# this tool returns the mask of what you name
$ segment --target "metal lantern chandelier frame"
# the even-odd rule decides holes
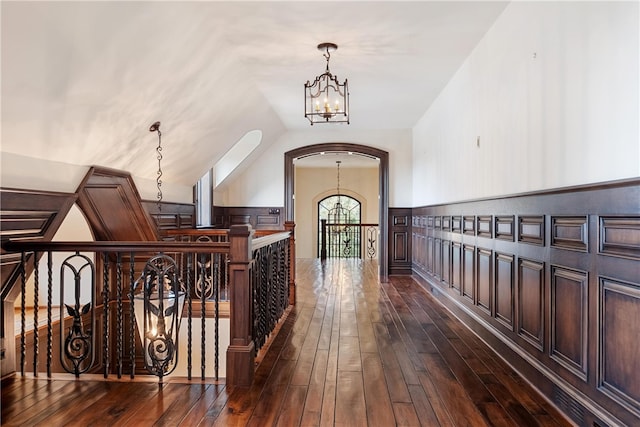
[[[316,77],[313,82],[307,81],[305,84],[305,117],[309,120],[311,125],[315,123],[350,123],[349,110],[349,96],[348,83],[347,79],[341,84],[336,76],[330,72],[329,64],[331,52],[337,50],[338,46],[335,43],[322,43],[317,46],[318,50],[322,51],[326,61],[326,69],[324,73]]]

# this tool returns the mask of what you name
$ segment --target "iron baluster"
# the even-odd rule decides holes
[[[189,380],[193,379],[192,378],[192,313],[191,276],[191,272],[193,268],[193,256],[190,252],[187,256],[186,286],[185,293],[186,291],[187,310],[188,314],[187,319],[187,375]],[[194,270],[194,276],[196,273]]]
[[[21,347],[20,372],[23,377],[25,373],[26,345],[26,332],[25,328],[26,320],[26,312],[25,314],[26,306],[26,256],[25,252],[22,252],[21,259],[21,268],[20,272],[21,282]]]
[[[103,358],[104,378],[108,378],[109,368],[109,355],[110,351],[109,344],[109,277],[108,270],[109,266],[108,253],[104,251],[103,256],[103,328]]]
[[[33,314],[34,330],[33,334],[34,340],[34,354],[33,363],[34,377],[38,377],[38,367],[39,345],[39,330],[38,317],[39,295],[39,282],[38,253],[34,251],[33,257],[34,279],[34,303]]]
[[[47,296],[47,327],[48,331],[47,336],[47,376],[51,379],[51,369],[53,349],[53,338],[52,315],[52,305],[53,283],[53,268],[52,251],[47,251],[47,269],[48,273]]]
[[[135,319],[134,294],[135,286],[135,262],[134,253],[130,251],[130,259],[129,278],[130,282],[129,291],[129,308],[130,306],[129,314],[130,318],[129,339],[130,345],[129,343],[130,373],[130,377],[132,380],[135,376],[135,328],[136,324]]]
[[[216,382],[219,378],[219,308],[220,294],[221,272],[221,254],[215,254],[214,257],[215,276],[214,291],[215,316],[214,321],[214,375]]]
[[[117,320],[116,324],[117,334],[116,351],[117,355],[116,366],[118,379],[122,378],[123,362],[123,317],[122,284],[122,257],[120,252],[117,253],[116,272],[116,289],[117,311]]]
[[[205,378],[205,371],[206,367],[205,362],[205,330],[206,326],[205,317],[205,312],[206,294],[203,288],[200,294],[201,311],[200,309],[201,319],[201,379],[204,380]],[[202,262],[200,266],[200,279],[202,282],[204,287],[206,272],[206,267],[205,258],[206,254],[203,254],[201,257]]]

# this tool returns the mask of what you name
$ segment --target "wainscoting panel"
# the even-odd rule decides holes
[[[561,266],[551,266],[551,333],[550,346],[551,358],[555,360],[584,381],[586,381],[587,369],[587,341],[588,337],[587,322],[587,305],[588,273],[565,268]]]
[[[410,272],[412,267],[413,262],[417,262],[417,258],[413,258],[418,254],[412,252],[413,245],[417,245],[420,249],[420,262],[424,263],[421,268],[426,268],[426,260],[424,254],[426,251],[426,234],[424,231],[419,233],[414,233],[414,230],[426,230],[426,218],[422,217],[418,218],[412,218],[412,212],[411,208],[390,208],[388,216],[389,239],[388,246],[388,256],[389,274],[406,274]]]
[[[411,255],[413,276],[484,339],[502,350],[500,354],[579,425],[640,425],[640,251],[640,178],[494,198],[413,208],[411,213],[413,226]]]
[[[544,325],[544,263],[524,259],[520,259],[518,267],[518,319],[518,334],[541,351],[543,351]]]
[[[250,224],[254,230],[279,230],[284,229],[284,208],[280,207],[241,207],[219,206],[213,206],[213,212],[212,219],[216,228],[230,228],[231,225],[237,225]]]
[[[588,218],[584,216],[566,217],[556,216],[551,216],[551,246],[561,248],[588,252]]]
[[[476,262],[477,267],[476,272],[476,279],[477,299],[476,304],[480,307],[484,309],[487,315],[491,315],[492,286],[492,262],[493,252],[490,250],[482,248],[478,248]]]
[[[460,292],[461,288],[461,268],[462,244],[458,242],[452,242],[452,279],[451,283],[452,287],[456,289]]]
[[[496,270],[495,287],[495,317],[511,330],[513,330],[513,324],[514,306],[515,300],[514,296],[515,284],[515,271],[514,264],[515,260],[513,255],[497,253],[495,259]]]
[[[640,292],[640,283],[626,283],[600,277],[600,315],[601,327],[599,331],[599,354],[600,362],[598,378],[598,385],[600,390],[622,405],[627,406],[636,413],[640,414]]]
[[[640,216],[612,217],[608,216],[600,217],[600,242],[599,249],[602,254],[614,256],[628,257],[636,259],[640,259]]]
[[[463,270],[462,275],[462,295],[468,298],[470,301],[475,302],[474,276],[476,272],[475,269],[475,247],[472,245],[463,245],[463,261],[462,266]]]

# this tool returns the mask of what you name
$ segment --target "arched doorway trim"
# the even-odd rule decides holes
[[[334,142],[310,145],[292,150],[285,153],[285,210],[286,220],[293,221],[294,217],[294,159],[324,152],[349,152],[379,158],[379,213],[380,247],[379,270],[380,280],[384,282],[388,281],[388,218],[389,196],[389,169],[388,152],[371,147],[359,144]]]

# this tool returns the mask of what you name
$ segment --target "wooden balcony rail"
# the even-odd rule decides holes
[[[256,239],[250,226],[233,226],[222,241],[104,242],[52,242],[16,241],[3,244],[3,250],[22,253],[21,271],[17,285],[20,289],[20,313],[19,356],[14,345],[5,345],[5,356],[16,361],[17,369],[23,376],[32,360],[34,377],[45,371],[40,362],[44,361],[47,376],[66,371],[78,377],[84,373],[102,373],[104,377],[129,375],[132,379],[141,372],[142,350],[134,319],[135,306],[140,303],[134,299],[144,266],[160,254],[175,264],[179,284],[186,295],[182,318],[187,330],[181,334],[180,358],[186,357],[186,370],[174,374],[192,379],[192,375],[198,375],[194,363],[200,362],[200,379],[213,378],[218,381],[219,364],[220,331],[220,308],[226,301],[229,306],[230,344],[227,350],[226,383],[230,386],[250,384],[253,378],[255,354],[280,318],[291,300],[291,232],[284,232]],[[26,331],[27,296],[33,294],[33,331]],[[12,313],[4,313],[2,329],[9,338],[14,330]],[[46,286],[46,326],[39,327],[39,316],[43,310],[41,293]],[[27,289],[27,273],[33,268],[33,289]],[[59,271],[54,271],[54,257],[64,257]],[[200,355],[193,341],[200,330]],[[208,314],[213,311],[213,330]],[[214,339],[213,356],[209,342]],[[40,268],[41,261],[46,263],[46,268]],[[212,303],[214,310],[206,310]],[[60,295],[55,303],[54,294]]]

